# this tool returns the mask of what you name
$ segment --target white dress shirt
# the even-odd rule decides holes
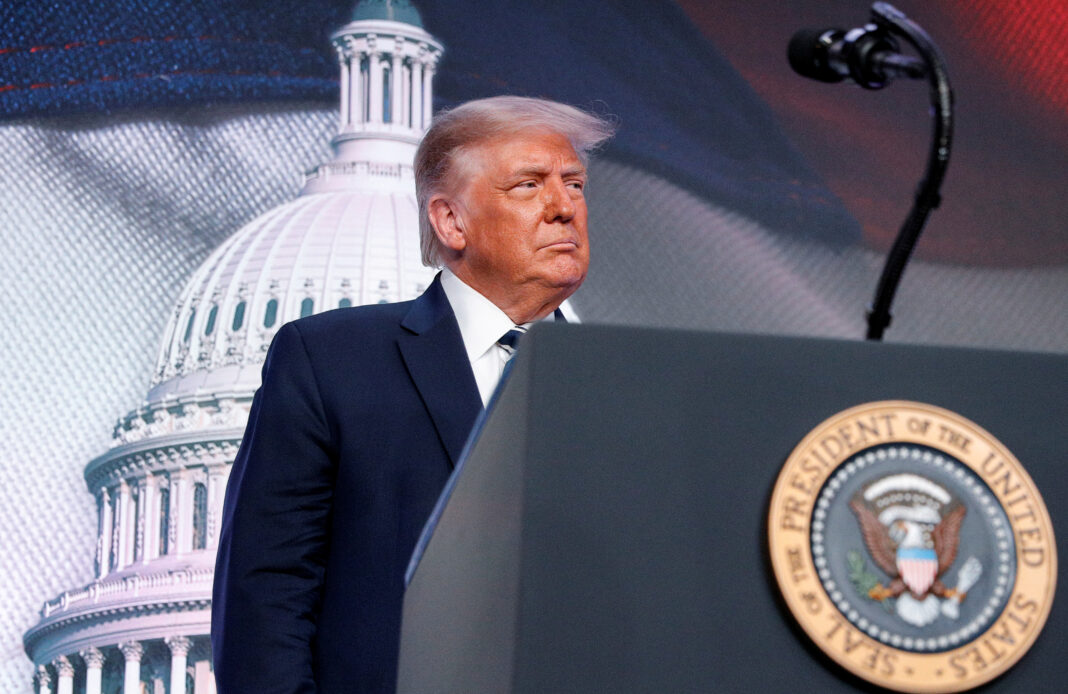
[[[441,274],[441,285],[456,317],[464,344],[483,404],[487,405],[499,381],[510,356],[507,350],[496,342],[515,325],[507,315],[487,298],[466,284],[447,268],[443,268]],[[520,327],[529,328],[530,322]]]

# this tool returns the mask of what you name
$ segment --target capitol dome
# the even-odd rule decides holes
[[[331,36],[341,69],[339,126],[333,159],[308,172],[299,198],[265,213],[236,232],[208,257],[187,283],[165,329],[153,378],[142,404],[117,421],[110,449],[87,464],[84,477],[98,507],[95,580],[44,603],[40,621],[24,635],[24,646],[37,669],[38,692],[56,694],[161,691],[177,694],[214,692],[208,637],[215,556],[225,488],[270,341],[283,323],[311,314],[358,305],[414,299],[432,282],[434,271],[421,265],[413,168],[415,150],[431,118],[432,78],[443,47],[422,28],[418,12],[405,0],[365,0],[356,7],[353,20]]]
[[[357,162],[344,177],[352,189],[304,195],[257,218],[221,245],[194,274],[174,311],[163,342],[152,387],[146,399],[149,409],[167,403],[177,404],[224,391],[249,396],[259,385],[261,361],[278,327],[290,320],[331,309],[415,298],[431,283],[434,271],[421,265],[416,204],[411,165]]]
[[[232,392],[235,397],[250,396],[259,385],[261,364],[276,330],[287,321],[336,308],[413,299],[433,280],[434,271],[421,265],[413,166],[414,154],[431,117],[431,81],[442,47],[422,29],[418,13],[408,2],[365,0],[355,7],[354,20],[331,37],[341,60],[341,103],[338,132],[333,141],[336,157],[307,173],[304,188],[296,200],[270,211],[245,226],[213,252],[188,283],[166,329],[153,381],[143,410],[180,406],[214,393]],[[388,17],[413,19],[415,24]],[[145,416],[139,411],[131,421]]]

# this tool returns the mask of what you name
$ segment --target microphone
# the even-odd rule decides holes
[[[940,202],[939,192],[948,163],[952,140],[953,95],[945,62],[938,48],[924,30],[887,2],[877,1],[871,7],[871,23],[848,31],[837,28],[815,30],[803,29],[793,36],[788,47],[789,63],[799,75],[826,82],[838,82],[848,77],[865,89],[880,89],[895,77],[926,78],[930,83],[928,94],[932,110],[933,129],[926,170],[913,204],[890,251],[867,317],[868,327],[867,340],[880,340],[891,320],[890,307],[905,267],[929,214]],[[922,60],[900,54],[896,39],[891,34],[899,36],[918,53]]]
[[[877,24],[868,24],[862,27],[846,31],[839,28],[821,29],[803,29],[795,33],[789,43],[787,52],[790,65],[800,75],[828,83],[838,82],[848,77],[861,87],[868,89],[879,89],[885,86],[895,77],[922,79],[927,76],[927,66],[923,61],[901,54],[896,40]]]

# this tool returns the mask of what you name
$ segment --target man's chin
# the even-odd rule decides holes
[[[588,270],[588,263],[569,254],[556,258],[552,266],[547,269],[546,274],[547,283],[556,287],[572,287],[576,289],[585,280]]]
[[[569,297],[577,291],[586,278],[586,272],[567,274],[558,276],[552,279],[549,284],[557,293],[561,302]]]

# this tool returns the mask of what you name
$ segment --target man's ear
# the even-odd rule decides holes
[[[462,251],[466,246],[466,236],[463,222],[457,202],[442,194],[431,196],[428,202],[428,214],[431,225],[440,243],[445,247],[456,252]]]

